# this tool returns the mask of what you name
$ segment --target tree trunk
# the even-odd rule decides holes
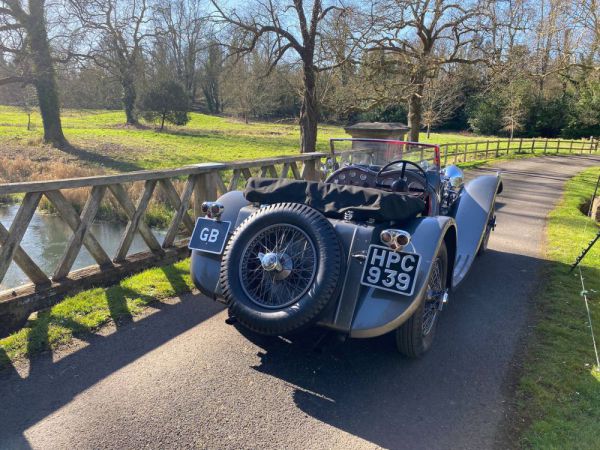
[[[430,133],[431,125],[429,124],[427,124],[427,139],[431,138],[430,137]]]
[[[316,152],[317,129],[319,117],[318,105],[316,91],[316,72],[311,64],[304,67],[303,79],[304,83],[304,91],[300,114],[301,153]]]
[[[121,75],[121,82],[123,90],[123,96],[122,100],[126,117],[126,123],[130,125],[138,125],[138,121],[135,112],[135,104],[137,96],[134,80],[130,73],[125,73]]]
[[[410,95],[408,103],[408,125],[410,128],[409,137],[409,141],[414,142],[419,142],[419,135],[422,122],[422,99],[424,87],[424,80],[417,80],[415,91]]]
[[[165,119],[166,113],[163,113],[161,119],[161,124],[159,132],[160,131],[162,132],[164,128]]]
[[[60,147],[66,146],[67,142],[62,130],[58,89],[47,34],[44,12],[44,0],[29,0],[30,12],[28,22],[26,27],[28,35],[29,46],[32,54],[34,85],[36,89],[44,130],[44,142]]]

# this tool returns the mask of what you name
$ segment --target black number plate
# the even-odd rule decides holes
[[[195,225],[188,247],[191,249],[209,253],[220,254],[222,253],[226,242],[228,233],[232,222],[226,221],[218,221],[206,218],[198,218]]]
[[[370,245],[361,280],[361,284],[372,287],[400,294],[409,296],[413,294],[417,274],[420,260],[420,256],[413,253],[397,252],[382,246]]]

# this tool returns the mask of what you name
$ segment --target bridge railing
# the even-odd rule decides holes
[[[0,223],[0,284],[4,278],[13,260],[32,283],[0,292],[0,336],[5,328],[14,328],[12,321],[18,321],[31,312],[50,305],[66,291],[104,284],[152,265],[168,263],[183,258],[187,253],[187,242],[194,226],[193,216],[199,215],[201,202],[229,191],[241,188],[247,179],[253,176],[263,176],[315,180],[319,178],[321,160],[329,155],[323,153],[311,153],[288,157],[282,157],[243,162],[199,164],[175,169],[129,172],[130,173],[48,181],[15,183],[0,185],[0,196],[18,194],[21,198],[18,210],[8,229]],[[70,229],[72,233],[51,274],[45,273],[20,244],[43,198]],[[114,255],[109,255],[90,229],[101,205],[108,201],[128,219]],[[154,230],[143,220],[152,198],[159,197],[171,207],[172,218],[161,243]],[[97,264],[78,270],[72,270],[75,261],[84,247]],[[86,199],[80,213],[67,198],[75,190],[84,190]],[[133,254],[129,254],[134,237],[138,232],[150,251]],[[136,190],[131,188],[134,183],[143,184]],[[131,192],[138,192],[137,198],[132,198]]]
[[[187,242],[194,225],[193,216],[200,216],[200,206],[203,201],[242,187],[247,179],[253,176],[262,176],[316,180],[320,178],[320,167],[329,153],[308,153],[299,155],[242,162],[200,164],[173,169],[145,171],[70,179],[16,183],[0,185],[0,197],[18,193],[22,198],[17,212],[8,230],[0,222],[0,284],[14,260],[32,283],[0,292],[0,335],[20,324],[31,312],[51,305],[66,292],[113,282],[126,275],[154,265],[170,263],[188,255]],[[500,157],[515,153],[580,154],[598,152],[598,141],[530,140],[520,139],[453,143],[441,145],[443,164],[462,163],[474,160]],[[50,275],[43,271],[22,246],[21,242],[37,208],[42,200],[49,203],[58,216],[73,232]],[[90,228],[102,204],[109,200],[113,208],[118,208],[127,221],[114,255],[109,255]],[[154,230],[144,221],[148,206],[157,195],[171,207],[172,218],[161,243]],[[84,247],[97,264],[83,269],[72,270],[76,259]],[[69,200],[69,193],[74,190],[85,190],[85,204],[79,212]],[[150,251],[130,254],[130,249],[136,232],[141,236]],[[135,183],[139,189],[131,189]]]

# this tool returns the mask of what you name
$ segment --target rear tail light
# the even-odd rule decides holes
[[[380,238],[381,242],[389,247],[393,250],[400,250],[409,244],[411,240],[411,234],[403,230],[393,229],[384,229],[380,234]]]
[[[202,213],[206,215],[210,218],[219,219],[222,214],[224,210],[224,205],[218,202],[202,202],[201,209]]]

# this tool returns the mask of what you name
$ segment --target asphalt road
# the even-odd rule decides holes
[[[318,346],[316,332],[289,342],[281,339],[247,339],[225,322],[226,314],[220,306],[198,295],[189,295],[157,309],[140,320],[98,336],[54,357],[48,354],[34,358],[30,366],[0,373],[0,448],[89,449],[93,448],[299,448],[397,448],[417,449],[505,447],[502,426],[510,393],[513,360],[527,326],[531,295],[540,281],[542,234],[545,216],[559,197],[563,181],[586,166],[600,164],[600,158],[547,158],[505,162],[505,190],[498,202],[498,226],[490,241],[491,250],[480,259],[443,312],[434,349],[422,359],[414,361],[399,358],[389,337]]]

